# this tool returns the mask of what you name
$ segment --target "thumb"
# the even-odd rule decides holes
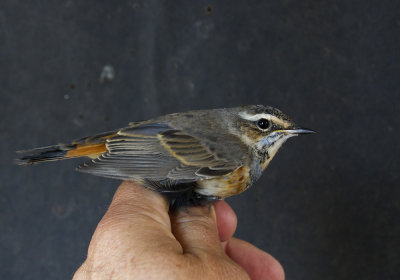
[[[218,233],[215,211],[213,205],[208,205],[206,206],[199,206],[187,208],[182,208],[171,214],[171,220],[172,232],[181,245],[184,253],[190,253],[200,257],[211,253],[217,255],[225,254],[223,252]]]

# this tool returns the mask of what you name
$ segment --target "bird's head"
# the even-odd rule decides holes
[[[237,112],[237,133],[241,140],[252,149],[260,163],[263,170],[264,170],[282,145],[288,138],[302,134],[315,133],[311,130],[297,126],[288,116],[276,108],[260,105],[242,106]]]

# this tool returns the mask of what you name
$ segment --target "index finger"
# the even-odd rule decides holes
[[[89,255],[99,249],[96,241],[101,239],[101,246],[110,251],[121,245],[134,254],[136,253],[149,252],[163,248],[169,251],[181,252],[182,249],[171,232],[171,224],[168,212],[168,203],[163,196],[136,183],[131,181],[124,181],[120,186],[116,192],[109,208],[97,227],[89,247]]]

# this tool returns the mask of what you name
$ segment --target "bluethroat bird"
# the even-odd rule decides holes
[[[130,123],[127,127],[87,137],[74,141],[70,144],[62,144],[19,152],[25,154],[18,160],[19,164],[32,164],[49,161],[81,157],[87,157],[91,160],[79,166],[78,171],[111,178],[136,181],[146,187],[166,195],[172,205],[197,205],[238,194],[246,190],[257,181],[279,149],[288,138],[302,134],[313,133],[312,130],[299,127],[284,113],[273,107],[258,105],[230,108],[192,111],[170,114],[146,121]]]

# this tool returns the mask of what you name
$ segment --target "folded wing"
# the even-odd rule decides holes
[[[116,136],[106,139],[107,152],[95,159],[80,166],[77,170],[95,175],[125,180],[145,179],[151,181],[166,182],[159,187],[166,188],[177,183],[184,183],[191,182],[201,179],[210,178],[227,174],[239,167],[234,163],[228,162],[219,158],[209,150],[207,146],[198,139],[178,129],[177,130],[165,123],[138,123],[123,129],[117,132]]]

